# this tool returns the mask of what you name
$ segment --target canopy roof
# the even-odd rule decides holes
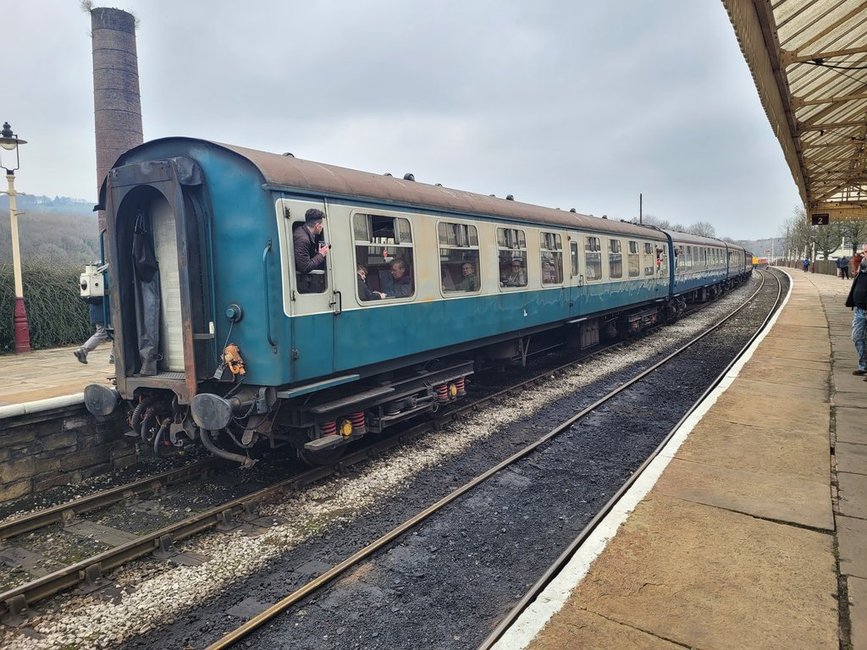
[[[863,0],[722,0],[730,17],[769,121],[780,143],[812,222],[867,218],[867,89],[867,2]]]

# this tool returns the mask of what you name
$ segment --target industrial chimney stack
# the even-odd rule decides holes
[[[94,88],[96,155],[97,161],[97,191],[101,186],[107,173],[119,156],[129,149],[142,143],[143,137],[135,32],[135,19],[130,13],[114,8],[91,8]],[[100,230],[104,229],[104,215],[100,212],[99,219]]]

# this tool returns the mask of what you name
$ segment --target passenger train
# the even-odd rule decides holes
[[[252,465],[254,445],[290,448],[309,463],[328,462],[352,441],[463,397],[467,378],[482,365],[525,361],[529,354],[558,346],[585,349],[611,338],[629,336],[680,315],[687,303],[708,300],[749,277],[752,255],[730,243],[452,189],[413,180],[353,170],[225,144],[175,136],[146,143],[123,154],[105,178],[98,206],[107,214],[104,241],[110,299],[110,327],[116,348],[116,389],[91,384],[85,391],[86,407],[100,417],[126,403],[131,427],[156,449],[199,442],[216,455]],[[326,215],[320,239],[332,245],[323,268],[308,274],[296,273],[293,234],[312,207]],[[395,266],[403,268],[403,290],[397,290]]]

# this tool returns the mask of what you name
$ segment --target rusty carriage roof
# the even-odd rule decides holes
[[[499,217],[512,220],[554,225],[566,228],[598,231],[652,239],[665,240],[665,234],[655,229],[626,222],[604,219],[583,214],[514,201],[385,175],[366,172],[228,144],[210,142],[209,144],[227,149],[247,159],[259,170],[267,185],[276,188],[326,194],[342,197],[356,197],[401,206],[442,211],[461,214]]]

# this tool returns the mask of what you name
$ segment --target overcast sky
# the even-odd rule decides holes
[[[718,235],[742,239],[776,236],[801,200],[765,114],[721,0],[621,0],[615,3],[577,0],[400,0],[249,0],[121,0],[93,5],[121,7],[138,17],[137,42],[145,140],[177,135],[205,138],[378,173],[414,173],[417,180],[485,194],[513,194],[517,200],[614,218],[635,218],[643,192],[644,213],[685,225],[707,220]],[[0,93],[0,115],[28,144],[22,147],[16,190],[29,193],[96,199],[90,17],[76,0],[2,0],[4,85]]]

